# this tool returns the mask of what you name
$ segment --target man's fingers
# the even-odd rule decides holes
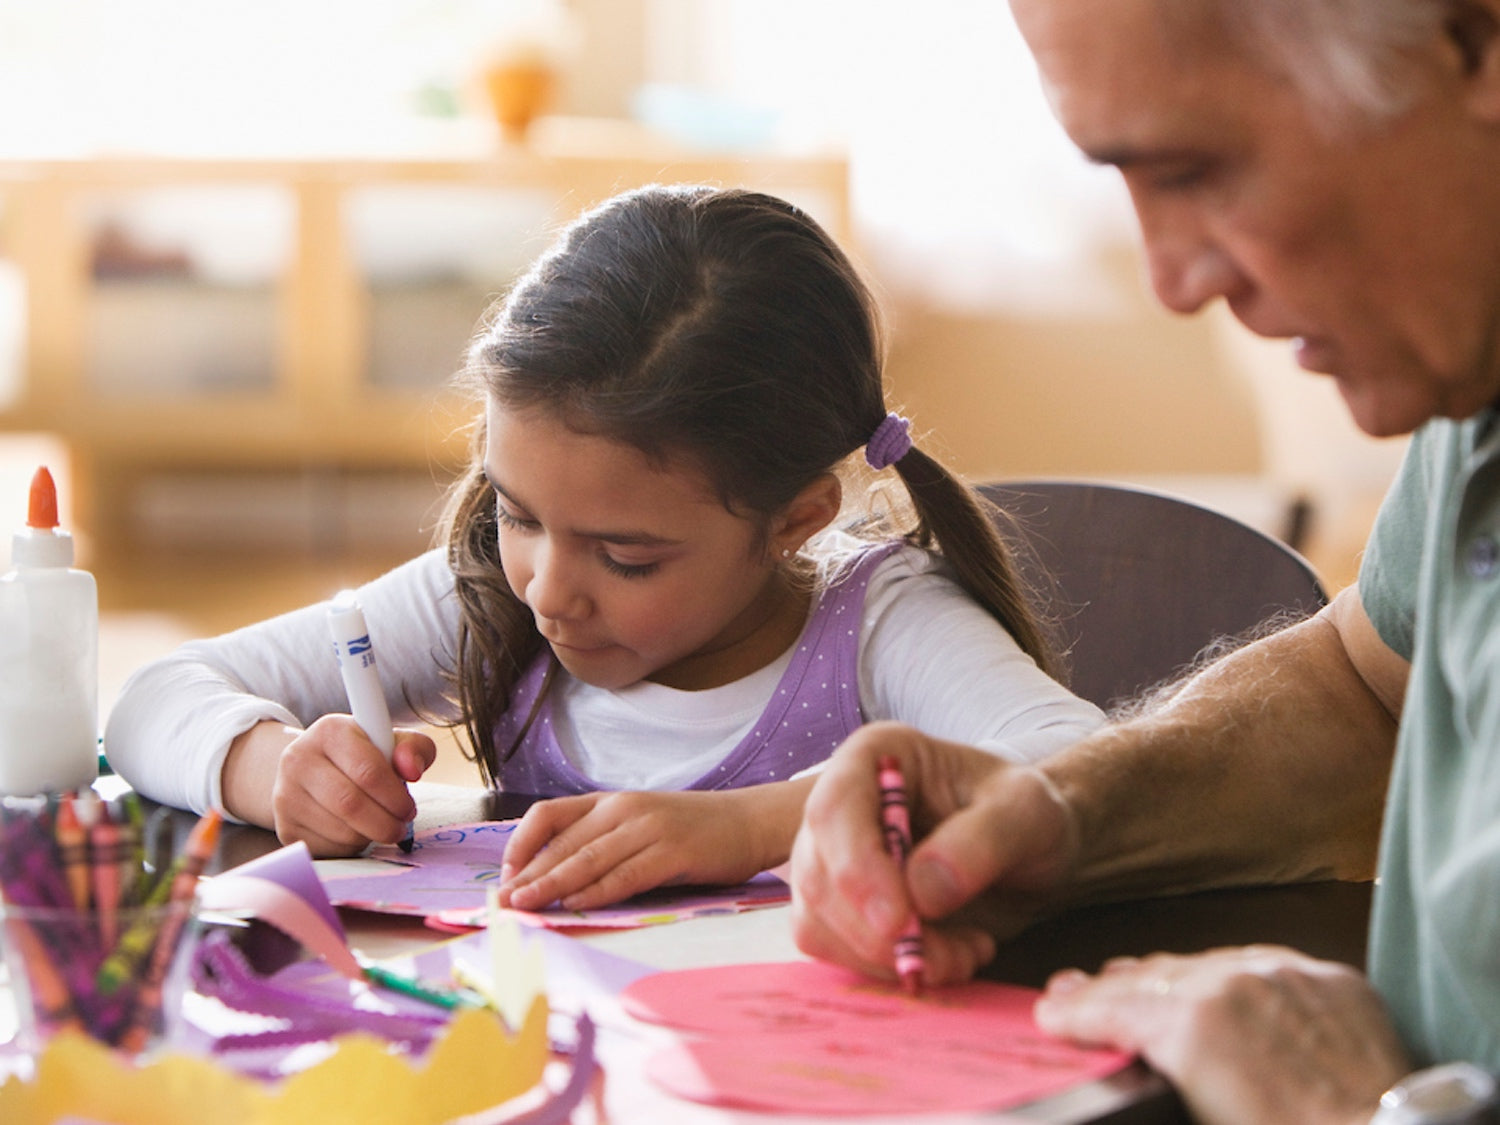
[[[996,924],[1013,928],[1023,923],[1037,899],[1044,899],[1061,880],[1073,859],[1073,833],[1070,814],[1047,780],[1035,770],[1017,767],[991,773],[976,786],[969,802],[938,823],[929,835],[917,844],[908,863],[907,880],[914,900],[923,918],[944,918],[977,899],[997,883],[1004,888],[1003,904],[1016,912],[1011,920],[995,918]]]
[[[804,952],[867,972],[878,970],[881,976],[893,973],[891,949],[910,913],[900,871],[885,853],[881,833],[873,816],[867,833],[851,829],[851,837],[867,837],[862,862],[851,862],[839,833],[819,832],[817,818],[810,817],[796,838],[791,862],[794,890],[793,934]],[[817,814],[818,819],[837,814],[832,810]],[[847,850],[851,857],[857,844]]]

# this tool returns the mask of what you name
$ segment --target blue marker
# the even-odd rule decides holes
[[[375,655],[362,609],[353,590],[345,590],[336,595],[329,607],[329,622],[336,654],[353,718],[369,740],[391,761],[395,742],[392,723],[376,665]],[[410,823],[400,845],[403,851],[410,852],[413,846],[414,825]]]

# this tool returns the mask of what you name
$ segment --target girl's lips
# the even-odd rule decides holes
[[[607,646],[599,645],[584,645],[572,644],[547,638],[547,642],[551,647],[574,653],[586,654],[598,651]]]

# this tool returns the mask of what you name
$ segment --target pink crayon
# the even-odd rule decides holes
[[[887,755],[880,758],[878,778],[881,798],[881,817],[887,851],[898,864],[904,866],[911,844],[910,822],[904,780],[898,763],[894,757]],[[914,913],[893,946],[896,971],[905,989],[914,996],[919,994],[925,965],[924,961],[920,920]]]

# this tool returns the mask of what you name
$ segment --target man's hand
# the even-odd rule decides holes
[[[1009,764],[988,752],[932,739],[898,724],[878,723],[858,730],[829,761],[810,797],[792,855],[793,921],[797,944],[808,954],[884,978],[894,977],[893,944],[913,910],[924,922],[925,983],[934,985],[966,979],[995,955],[995,934],[1015,931],[1032,918],[1067,874],[1077,844],[1070,814],[1054,787],[1035,769]],[[876,763],[886,753],[898,759],[904,776],[916,842],[903,873],[884,851]]]
[[[1259,946],[1219,950],[1188,957],[1163,954],[1112,961],[1095,977],[1072,969],[1055,975],[1035,1010],[1037,1022],[1048,1033],[1083,1042],[1110,1045],[1139,1053],[1179,1089],[1195,1121],[1208,1125],[1367,1125],[1383,1091],[1411,1069],[1377,995],[1362,975],[1342,964],[1319,961],[1291,949]]]

